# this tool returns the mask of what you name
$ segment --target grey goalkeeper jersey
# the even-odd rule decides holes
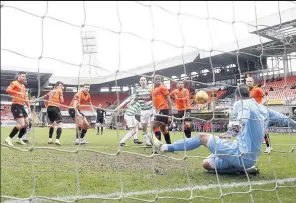
[[[143,88],[139,87],[136,91],[136,95],[135,96],[139,103],[140,103],[141,109],[142,110],[151,110],[153,108],[152,103],[148,105],[147,106],[146,102],[151,101],[151,92],[150,88],[146,87],[148,88]]]

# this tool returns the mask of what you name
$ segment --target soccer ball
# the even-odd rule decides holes
[[[194,98],[197,103],[200,104],[205,104],[207,102],[209,98],[208,94],[204,91],[200,90],[201,91],[197,92]]]

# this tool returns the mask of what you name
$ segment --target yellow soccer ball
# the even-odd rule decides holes
[[[202,90],[198,91],[200,92],[197,92],[194,98],[197,103],[199,104],[203,104],[207,103],[207,102],[209,98],[208,94],[206,94],[208,93]]]

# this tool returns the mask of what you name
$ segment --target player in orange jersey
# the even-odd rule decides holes
[[[55,126],[57,127],[55,144],[57,145],[61,145],[60,141],[59,140],[61,136],[62,130],[62,116],[59,108],[60,104],[64,102],[63,93],[64,86],[63,82],[59,81],[55,83],[55,85],[54,89],[49,92],[46,96],[48,101],[47,104],[47,114],[50,121],[49,130],[49,137],[48,144],[53,144],[52,139],[53,134]]]
[[[28,108],[28,112],[30,113],[30,105],[26,95],[26,89],[24,84],[26,83],[26,73],[22,71],[17,74],[17,80],[14,81],[7,87],[6,92],[12,96],[12,100],[11,111],[17,123],[17,124],[12,130],[10,134],[5,140],[6,143],[10,146],[14,146],[12,143],[12,138],[19,132],[17,141],[15,142],[18,144],[27,145],[21,139],[26,132],[26,129],[29,123],[28,116],[28,115],[24,107],[25,103],[26,104]]]
[[[90,87],[89,85],[85,84],[82,90],[82,91],[77,92],[74,96],[69,108],[69,113],[71,117],[72,118],[76,120],[77,127],[76,130],[76,144],[86,144],[88,143],[84,138],[87,132],[87,129],[91,127],[90,126],[85,116],[81,111],[81,106],[83,105],[90,104],[93,114],[96,115],[93,108],[91,101],[91,97],[89,93]]]
[[[262,104],[263,104],[265,94],[264,93],[261,88],[257,87],[254,86],[254,79],[252,77],[248,77],[247,79],[246,77],[246,85],[249,87],[250,91],[250,97],[255,99],[257,103]]]
[[[152,90],[152,98],[156,113],[160,114],[155,117],[155,121],[153,123],[153,127],[155,135],[160,141],[161,139],[161,134],[159,131],[155,131],[155,129],[160,128],[160,129],[164,136],[166,143],[169,144],[171,143],[170,135],[168,129],[168,116],[172,114],[171,101],[169,94],[168,88],[162,84],[162,77],[158,75],[157,74],[154,78],[154,87]]]
[[[184,132],[186,137],[189,138],[191,137],[191,130],[190,123],[190,119],[186,117],[190,117],[191,110],[190,109],[190,100],[189,93],[188,89],[184,88],[184,83],[183,81],[179,81],[177,85],[177,89],[173,90],[170,94],[170,95],[176,102],[176,107],[178,111],[178,113],[177,118],[181,118],[185,117],[185,118],[184,128]],[[183,123],[182,121],[179,123]]]
[[[261,88],[257,87],[254,86],[254,79],[252,77],[248,77],[247,79],[246,77],[246,83],[247,85],[250,89],[250,97],[255,99],[257,103],[262,104],[264,103],[264,97],[265,95]],[[270,140],[268,132],[266,131],[264,136],[264,140],[266,144],[267,147],[264,153],[270,153],[270,152],[272,149],[270,142]]]

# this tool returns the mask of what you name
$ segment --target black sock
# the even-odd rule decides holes
[[[50,127],[49,132],[49,138],[52,138],[54,130],[54,128]]]
[[[164,137],[167,144],[171,144],[170,135],[171,134],[167,133],[163,135],[165,136]]]
[[[267,132],[264,137],[266,144],[267,148],[268,147],[270,146],[269,139],[269,134]]]
[[[101,128],[97,127],[97,133],[99,133],[99,129]]]
[[[85,134],[86,134],[87,130],[83,129],[82,128],[81,137],[82,138],[84,138]]]
[[[26,128],[21,128],[23,129],[20,129],[18,136],[19,139],[21,139],[26,132]]]
[[[57,128],[56,135],[56,139],[59,139],[61,137],[62,129],[63,128]]]
[[[189,129],[188,129],[184,130],[184,131],[186,138],[191,138],[191,130]]]
[[[101,134],[103,134],[103,127],[101,127]]]
[[[157,131],[159,132],[155,132],[155,136],[160,142],[161,140],[161,132]]]
[[[16,127],[14,127],[9,135],[10,138],[13,138],[19,131],[20,130]]]
[[[79,136],[81,131],[81,127],[78,127],[78,130],[76,127],[76,139],[79,139]]]

